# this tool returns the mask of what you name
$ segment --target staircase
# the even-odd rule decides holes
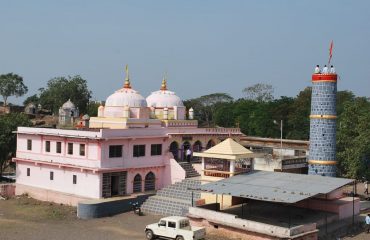
[[[185,176],[186,178],[199,177],[200,175],[194,168],[191,163],[187,162],[178,162],[181,167],[186,171],[186,176]]]
[[[187,188],[191,188],[195,189],[200,188],[201,182],[200,180],[190,179],[184,179],[183,181],[168,186],[158,191],[156,195],[148,198],[143,204],[141,208],[144,213],[148,213],[156,215],[169,216],[185,216],[188,212],[188,208],[192,206],[192,201],[194,202],[200,198],[200,192],[194,191],[192,197],[192,191]]]

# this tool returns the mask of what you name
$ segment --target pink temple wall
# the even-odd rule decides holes
[[[31,163],[22,163],[18,162],[16,166],[16,179],[17,184],[21,184],[39,188],[47,189],[60,192],[81,196],[91,198],[101,198],[100,183],[100,175],[86,172],[82,172],[79,170],[67,169],[50,166],[30,164]],[[73,185],[73,175],[77,175],[77,183]],[[54,172],[54,180],[50,180],[50,171]],[[30,176],[27,176],[27,168],[30,168]],[[19,193],[18,188],[16,190],[18,195]]]

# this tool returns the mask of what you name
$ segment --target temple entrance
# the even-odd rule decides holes
[[[182,159],[180,160],[185,161],[187,160],[186,157],[186,150],[190,149],[191,151],[191,144],[187,141],[185,141],[182,146],[182,150],[181,153],[182,151],[181,157],[182,155]]]
[[[122,196],[126,194],[126,186],[127,172],[113,172],[109,173],[103,173],[102,178],[102,197]]]
[[[199,140],[197,141],[193,144],[193,152],[201,152],[202,150],[202,144]],[[192,161],[199,162],[201,159],[198,157],[193,156]]]
[[[118,185],[119,187],[119,177],[117,176],[111,176],[111,196],[117,196],[119,192],[118,187],[119,189]]]
[[[173,155],[175,160],[178,160],[179,150],[179,146],[177,142],[175,141],[171,143],[169,149],[169,150]]]
[[[145,191],[151,191],[155,190],[155,176],[153,172],[149,172],[145,177]]]

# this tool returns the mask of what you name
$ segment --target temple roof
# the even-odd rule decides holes
[[[194,156],[203,157],[213,158],[224,159],[235,160],[244,158],[255,157],[256,155],[251,151],[247,149],[237,142],[230,138],[229,138],[207,150],[201,153],[195,152],[193,154]]]

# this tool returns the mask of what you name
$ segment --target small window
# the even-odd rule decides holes
[[[45,144],[45,150],[46,152],[50,152],[50,141],[46,141]]]
[[[27,168],[27,176],[30,176],[30,168]]]
[[[184,228],[189,227],[189,221],[185,220],[181,221],[180,222],[180,228]]]
[[[122,145],[110,145],[109,148],[109,158],[113,158],[122,157]]]
[[[73,175],[73,184],[77,184],[77,175]]]
[[[54,180],[54,174],[52,170],[50,173],[50,180]]]
[[[33,140],[29,139],[27,141],[27,150],[32,150],[32,141]]]
[[[80,144],[80,156],[85,156],[85,144]]]
[[[68,154],[71,155],[73,154],[73,143],[68,143]]]
[[[176,222],[174,222],[168,221],[168,227],[171,228],[176,228]]]
[[[162,155],[162,144],[152,144],[151,147],[151,155],[153,156],[158,155]]]
[[[61,153],[61,142],[56,142],[56,153]]]
[[[133,148],[133,157],[140,157],[145,156],[145,145],[134,145]]]
[[[162,220],[160,220],[159,225],[159,226],[163,226],[166,227],[166,221]]]

